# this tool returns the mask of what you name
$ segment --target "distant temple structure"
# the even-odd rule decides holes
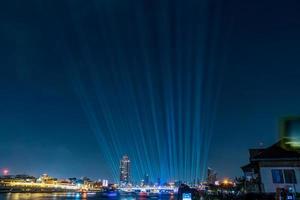
[[[293,190],[295,192],[300,193],[300,153],[299,149],[292,148],[288,148],[288,144],[291,143],[289,139],[284,138],[275,144],[267,148],[249,149],[250,158],[249,159],[249,164],[242,167],[246,181],[245,182],[245,187],[248,192],[254,192],[275,193],[281,188]]]

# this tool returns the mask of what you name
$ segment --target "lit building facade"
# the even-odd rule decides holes
[[[128,184],[130,180],[130,161],[128,156],[126,155],[124,155],[120,161],[120,183],[123,184]]]
[[[217,174],[213,169],[209,168],[208,167],[207,174],[207,183],[211,185],[214,185],[217,180]]]

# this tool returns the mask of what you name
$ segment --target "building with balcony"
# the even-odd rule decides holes
[[[246,181],[245,182],[245,187],[248,192],[253,192],[274,193],[280,188],[288,189],[292,189],[296,192],[300,192],[300,153],[299,149],[289,148],[285,145],[281,144],[288,144],[290,140],[283,139],[271,146],[266,148],[253,149],[249,149],[250,158],[249,159],[249,164],[242,167]]]

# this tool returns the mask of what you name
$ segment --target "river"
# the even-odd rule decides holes
[[[94,193],[87,193],[89,194],[83,193],[84,194],[76,193],[4,193],[0,194],[0,200],[106,200],[109,198],[104,198]],[[122,196],[118,198],[114,198],[114,199],[123,200],[131,200],[140,199],[147,200],[147,198],[140,198],[133,196]],[[171,198],[162,198],[165,200],[175,199],[173,197]],[[161,199],[159,198],[154,198],[157,199]]]

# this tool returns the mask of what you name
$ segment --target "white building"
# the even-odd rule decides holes
[[[250,192],[276,193],[276,190],[280,188],[288,189],[290,188],[294,190],[295,192],[300,193],[300,152],[297,150],[292,148],[288,148],[285,144],[289,141],[285,139],[267,148],[261,149],[249,149],[250,157],[250,164],[242,167],[242,169],[244,172],[246,180],[246,189]]]

